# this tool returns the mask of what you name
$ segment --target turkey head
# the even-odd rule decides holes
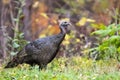
[[[61,30],[61,32],[65,34],[70,32],[70,28],[71,24],[69,21],[60,20],[62,21],[59,21],[59,26]]]

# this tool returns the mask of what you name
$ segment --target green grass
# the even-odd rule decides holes
[[[118,69],[118,67],[119,63],[115,60],[112,59],[108,61],[104,61],[102,60],[98,61],[94,61],[89,59],[89,60],[84,58],[78,57],[72,57],[70,58],[63,58],[55,59],[49,64],[48,65],[46,69],[40,70],[39,71],[38,66],[32,67],[28,66],[30,65],[24,64],[20,65],[14,68],[4,69],[1,66],[0,71],[0,80],[120,80],[120,73]]]

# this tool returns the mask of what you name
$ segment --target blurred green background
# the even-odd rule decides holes
[[[120,62],[119,64],[120,58],[120,22],[120,0],[0,0],[0,56],[0,76],[2,80],[12,80],[10,79],[19,80],[33,80],[31,79],[35,78],[35,80],[88,80],[118,80],[120,79],[120,75],[119,71],[120,67]],[[63,19],[69,20],[72,24],[71,31],[69,34],[67,34],[64,40],[61,45],[61,48],[56,57],[48,66],[46,70],[39,71],[37,66],[36,65],[31,71],[31,67],[29,65],[23,64],[22,66],[20,65],[16,68],[12,69],[8,69],[9,71],[3,69],[3,66],[17,54],[27,43],[36,39],[39,38],[45,37],[50,35],[54,35],[60,32],[58,25],[58,21]]]

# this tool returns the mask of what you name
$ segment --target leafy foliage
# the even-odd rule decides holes
[[[103,29],[98,30],[93,32],[92,35],[99,35],[99,37],[97,37],[97,38],[99,42],[97,45],[99,46],[96,47],[89,50],[93,53],[91,53],[94,58],[98,58],[107,59],[114,58],[118,60],[120,60],[120,56],[119,58],[120,54],[120,35],[119,37],[120,31],[119,33],[120,29],[120,24],[114,25],[116,24],[112,24]]]
[[[16,37],[13,39],[12,40],[12,45],[9,46],[13,49],[12,50],[10,54],[12,55],[16,55],[18,52],[19,51],[28,43],[24,38],[24,34],[19,32],[18,32]]]

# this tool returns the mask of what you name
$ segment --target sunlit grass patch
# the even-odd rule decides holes
[[[49,64],[48,65],[46,69],[40,70],[39,69],[38,65],[37,65],[33,67],[29,66],[30,65],[24,64],[20,65],[14,68],[5,69],[1,68],[0,69],[0,80],[119,80],[120,78],[120,72],[118,70],[117,65],[119,64],[116,60],[112,59],[107,61],[103,60],[96,61],[89,59],[78,57],[73,57],[67,58],[63,57],[61,58],[55,59]]]

